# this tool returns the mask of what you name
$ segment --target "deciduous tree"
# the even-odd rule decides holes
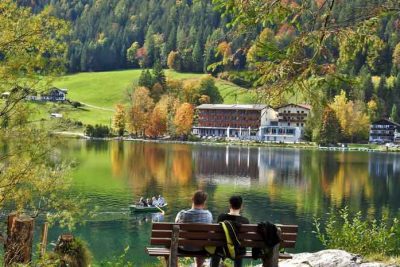
[[[154,106],[154,100],[150,97],[150,93],[148,89],[144,87],[135,88],[131,96],[132,102],[131,109],[129,113],[129,119],[130,131],[134,134],[140,136],[144,136],[146,127],[150,119]]]
[[[168,56],[167,62],[167,66],[171,69],[175,70],[176,71],[181,71],[182,67],[181,66],[181,60],[180,53],[176,51],[171,51]]]
[[[184,104],[180,105],[176,112],[174,120],[174,122],[176,130],[176,134],[179,136],[187,136],[191,131],[193,123],[194,110],[193,106],[189,103],[182,103]]]
[[[118,135],[119,136],[123,136],[125,131],[126,123],[126,116],[125,107],[121,104],[117,104],[116,106],[114,115],[113,120],[113,129]]]
[[[368,137],[369,129],[369,116],[365,113],[363,103],[359,102],[354,103],[353,101],[349,101],[346,96],[345,92],[342,89],[340,95],[335,96],[334,101],[330,105],[336,116],[340,124],[340,128],[342,129],[342,136],[348,141],[360,140],[364,140]]]
[[[329,107],[326,107],[323,114],[322,126],[320,131],[319,138],[320,138],[319,143],[324,145],[331,144],[335,144],[339,141],[340,133],[341,129],[340,124],[333,109]]]
[[[4,122],[0,128],[0,151],[2,151],[0,158],[0,210],[7,203],[19,212],[28,211],[35,213],[46,213],[51,210],[46,219],[63,218],[59,222],[64,225],[72,220],[71,214],[85,212],[85,210],[78,208],[80,202],[73,198],[66,197],[65,190],[69,189],[70,181],[64,174],[69,166],[60,156],[55,147],[57,139],[50,139],[48,135],[49,129],[42,125],[30,123],[30,115],[34,113],[24,101],[28,95],[42,92],[48,89],[55,77],[62,74],[65,61],[66,44],[65,39],[68,32],[67,23],[54,17],[50,8],[33,14],[29,8],[18,6],[16,2],[11,0],[2,0],[0,4],[0,51],[1,56],[0,73],[0,92],[11,91],[7,101],[0,101],[0,121]]]

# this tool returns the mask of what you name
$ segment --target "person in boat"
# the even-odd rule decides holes
[[[158,195],[158,205],[160,206],[164,206],[165,204],[165,199],[160,195]]]
[[[182,210],[178,213],[176,217],[175,222],[180,223],[212,223],[213,219],[211,212],[205,208],[205,204],[208,196],[206,192],[200,190],[195,192],[192,198],[192,205],[191,209],[186,210]],[[196,257],[196,266],[199,267],[203,266],[203,264],[206,258],[206,253],[204,249],[200,251],[198,248],[187,246],[179,247],[180,250],[193,252],[200,255]]]
[[[149,198],[147,198],[146,203],[147,204],[146,207],[148,207],[152,206],[152,200]]]
[[[156,207],[160,205],[159,204],[155,196],[153,196],[151,202],[152,200],[152,206]]]
[[[135,204],[137,205],[142,206],[144,206],[144,202],[145,202],[143,197],[140,197],[139,201]]]

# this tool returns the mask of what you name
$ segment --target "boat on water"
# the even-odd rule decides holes
[[[129,207],[131,212],[159,212],[164,211],[167,207],[168,204],[166,202],[164,205],[160,206],[150,206],[134,205],[130,205]]]

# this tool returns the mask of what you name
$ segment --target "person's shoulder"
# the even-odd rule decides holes
[[[250,223],[249,219],[243,216],[241,216],[242,220],[242,224],[250,224]]]
[[[208,210],[202,210],[207,214],[208,218],[208,223],[212,223],[213,218],[212,213]]]
[[[186,213],[186,210],[182,210],[178,212],[175,220],[177,222],[181,221]]]
[[[217,219],[217,222],[219,222],[223,221],[227,219],[227,215],[229,214],[223,213],[219,215]]]

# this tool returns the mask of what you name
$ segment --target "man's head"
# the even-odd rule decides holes
[[[242,204],[243,202],[242,197],[238,196],[233,196],[229,199],[230,207],[234,210],[240,210],[242,208]]]
[[[204,206],[208,196],[206,192],[199,190],[195,192],[192,198],[193,206],[198,207],[202,207]]]

